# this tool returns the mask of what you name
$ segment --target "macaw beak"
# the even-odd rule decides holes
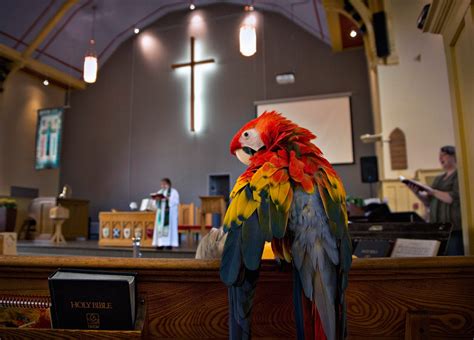
[[[240,148],[236,150],[235,151],[234,153],[239,160],[240,161],[244,164],[246,165],[250,165],[250,159],[252,156],[252,155],[246,152],[241,148]]]
[[[236,151],[239,149],[242,149],[242,146],[239,140],[240,136],[239,134],[236,134],[232,140],[230,144],[230,151],[232,155],[236,155]]]

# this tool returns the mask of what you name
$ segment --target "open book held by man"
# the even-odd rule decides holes
[[[150,197],[155,200],[159,200],[166,199],[167,197],[161,193],[160,192],[156,192],[154,193],[150,193]]]
[[[433,192],[433,188],[420,182],[410,179],[408,179],[403,176],[399,176],[400,181],[402,182],[411,188],[417,191],[418,192],[422,192],[431,193]]]

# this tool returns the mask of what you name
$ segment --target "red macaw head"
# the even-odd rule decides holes
[[[271,150],[275,144],[277,144],[285,139],[290,134],[298,129],[307,131],[314,139],[314,136],[308,131],[297,126],[297,125],[285,118],[280,114],[274,111],[270,112],[265,112],[260,116],[252,120],[243,126],[232,139],[230,146],[230,152],[238,158],[244,164],[250,164],[250,158],[256,153],[262,150]]]

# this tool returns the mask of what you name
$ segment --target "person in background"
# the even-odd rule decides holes
[[[434,223],[446,223],[448,222],[452,224],[452,232],[447,247],[447,255],[464,255],[460,206],[459,188],[455,147],[450,145],[441,147],[439,155],[439,160],[445,172],[435,178],[430,190],[421,190],[416,186],[408,184],[408,187],[416,194],[429,210],[429,222]]]
[[[156,193],[151,195],[156,202],[157,208],[154,232],[153,235],[152,245],[160,249],[164,247],[168,249],[179,246],[178,239],[178,218],[179,194],[177,190],[171,187],[171,182],[169,178],[163,178],[161,181],[161,189]]]

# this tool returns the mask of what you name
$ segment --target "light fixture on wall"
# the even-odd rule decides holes
[[[377,134],[365,134],[360,136],[361,141],[364,143],[369,144],[369,143],[382,142],[390,143],[390,140],[383,140],[383,134],[381,133]]]
[[[240,53],[245,56],[249,57],[255,54],[257,49],[256,24],[256,20],[255,16],[252,12],[253,12],[253,6],[245,6],[245,11],[250,12],[245,18],[243,23],[240,28],[239,39],[239,45]]]
[[[196,7],[195,4],[193,2],[192,0],[189,6],[189,8],[192,12]]]
[[[138,27],[135,27],[134,30],[134,34],[139,34],[140,30]]]
[[[97,76],[98,64],[97,55],[95,51],[95,40],[94,36],[95,22],[95,14],[96,8],[94,5],[93,9],[92,30],[91,35],[90,44],[87,52],[84,59],[83,77],[85,82],[90,83],[95,83]]]
[[[352,29],[349,34],[351,38],[355,38],[357,35],[358,34],[356,30]]]
[[[49,83],[48,79],[44,79],[43,84],[44,86],[48,86],[49,84]]]
[[[275,80],[276,78],[276,82],[281,85],[291,84],[295,82],[295,74],[291,72],[287,73],[277,74]]]

